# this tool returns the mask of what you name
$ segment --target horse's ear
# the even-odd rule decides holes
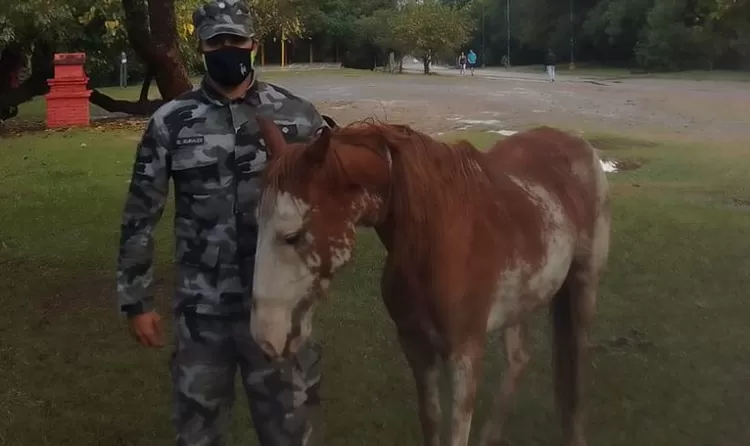
[[[323,119],[326,123],[331,129],[337,129],[340,127],[339,126],[333,118],[329,116],[325,115],[321,115]]]
[[[326,156],[330,145],[331,137],[331,129],[325,126],[320,129],[320,133],[306,150],[306,155],[309,161],[313,163],[322,163]]]
[[[258,123],[261,137],[265,140],[265,144],[268,155],[272,158],[278,156],[282,151],[286,149],[287,144],[283,134],[273,120],[259,115],[255,118]]]

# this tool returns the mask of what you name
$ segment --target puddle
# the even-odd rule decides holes
[[[598,137],[588,138],[588,141],[599,150],[609,150],[613,151],[618,150],[658,147],[658,144],[654,142],[619,136],[608,136],[604,137]]]
[[[450,119],[464,124],[475,125],[498,125],[502,123],[501,121],[494,119],[483,120],[471,119],[464,119],[459,117],[449,118]]]
[[[498,134],[505,136],[511,136],[519,132],[511,130],[491,130],[488,132]]]
[[[631,329],[625,334],[620,336],[616,336],[598,343],[591,344],[592,350],[597,352],[608,353],[631,351],[642,351],[651,350],[657,347],[654,341],[645,333],[636,329]]]
[[[601,165],[603,170],[608,173],[635,170],[639,168],[643,165],[643,162],[633,159],[610,159],[606,160],[600,160]]]
[[[610,173],[619,171],[618,170],[617,165],[615,162],[611,161],[607,160],[609,161],[600,161],[602,168],[604,171]]]

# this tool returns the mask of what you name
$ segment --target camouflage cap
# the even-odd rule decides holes
[[[252,20],[248,6],[240,0],[214,0],[198,8],[193,15],[193,24],[198,34],[199,39],[203,41],[207,40],[219,34],[229,34],[249,38],[254,36],[254,32]]]

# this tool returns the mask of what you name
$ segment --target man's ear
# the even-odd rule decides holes
[[[273,120],[259,115],[256,119],[259,125],[261,135],[265,142],[266,149],[269,157],[273,158],[279,156],[287,148],[287,144],[283,134]]]
[[[325,115],[321,115],[323,119],[331,129],[337,129],[340,127],[339,126],[332,117]]]

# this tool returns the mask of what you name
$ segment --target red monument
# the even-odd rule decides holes
[[[83,70],[86,57],[85,53],[60,53],[54,55],[54,78],[47,81],[51,91],[45,96],[47,107],[47,128],[82,126],[88,126],[90,119],[89,98],[92,92],[87,89],[88,78]]]

